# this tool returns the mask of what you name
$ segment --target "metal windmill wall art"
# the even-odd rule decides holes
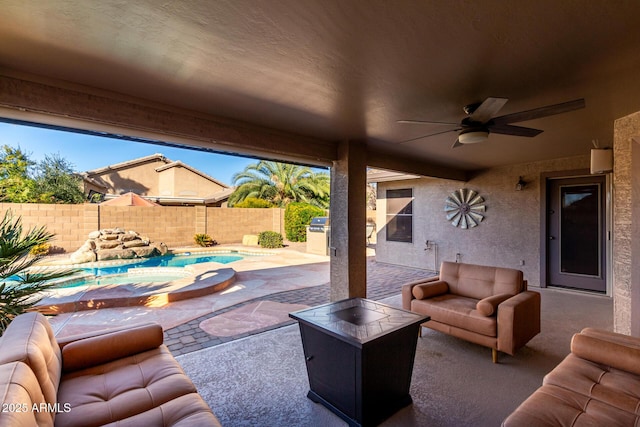
[[[485,212],[486,206],[483,198],[476,191],[467,189],[459,189],[451,194],[446,200],[444,209],[447,219],[453,226],[465,229],[476,227],[484,219],[484,215],[480,212]]]

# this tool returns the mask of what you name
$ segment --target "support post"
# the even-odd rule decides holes
[[[361,141],[344,141],[338,144],[338,160],[335,161],[331,170],[331,193],[330,216],[331,220],[330,273],[331,286],[330,295],[331,301],[357,297],[366,298],[366,144]]]

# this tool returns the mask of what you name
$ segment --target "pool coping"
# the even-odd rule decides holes
[[[46,296],[33,308],[43,313],[51,315],[56,314],[104,308],[129,307],[134,306],[160,307],[169,303],[186,299],[199,297],[222,291],[235,282],[236,278],[235,270],[218,263],[210,262],[184,268],[191,273],[186,277],[164,283],[134,283],[107,285],[94,285],[55,289],[46,293]],[[158,266],[153,270],[163,268]]]

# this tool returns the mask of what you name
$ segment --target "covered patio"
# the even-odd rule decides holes
[[[633,1],[614,6],[604,1],[514,5],[492,0],[472,7],[465,2],[430,3],[344,2],[174,2],[158,7],[153,1],[124,5],[119,2],[26,4],[10,0],[5,4],[0,34],[5,41],[0,49],[0,117],[7,121],[57,127],[130,139],[331,167],[333,243],[331,263],[332,300],[365,295],[365,181],[367,166],[457,181],[462,185],[483,169],[587,154],[594,139],[604,146],[613,146],[614,121],[640,110],[637,100],[640,90],[635,74],[640,61],[635,51],[640,35],[633,19],[639,8]],[[493,133],[487,142],[450,149],[456,132],[441,133],[443,124],[420,126],[397,123],[402,120],[426,120],[454,124],[464,117],[461,108],[492,96],[510,99],[500,113],[509,114],[584,97],[587,108],[525,123],[545,131],[533,139]],[[616,330],[632,332],[632,303],[630,257],[610,256],[622,263],[611,294],[616,300]],[[616,150],[618,166],[631,159],[629,149]],[[634,177],[622,176],[618,188],[632,185]],[[638,133],[632,127],[620,147]],[[613,241],[625,232],[613,225]],[[613,212],[621,207],[613,200]]]
[[[386,260],[437,270],[439,260],[461,260],[524,269],[532,288],[548,286],[547,190],[550,182],[563,177],[589,176],[589,152],[594,145],[613,149],[613,169],[601,172],[605,201],[601,252],[607,266],[598,272],[606,283],[605,296],[591,297],[608,301],[612,323],[592,325],[584,295],[564,301],[579,316],[575,319],[547,314],[546,325],[553,328],[576,321],[575,326],[598,326],[640,336],[640,270],[634,261],[640,251],[640,155],[640,103],[638,2],[578,1],[507,2],[341,1],[174,1],[159,5],[156,1],[32,2],[5,0],[0,21],[0,97],[0,121],[56,128],[148,143],[251,156],[331,168],[331,197],[330,300],[367,296],[366,217],[367,168],[399,172],[405,179],[400,186],[385,184],[390,191],[414,187],[415,227],[403,242],[382,246]],[[446,233],[439,243],[454,241],[431,265],[426,265],[427,226],[452,231],[445,219],[431,223],[433,202],[424,196],[426,185],[407,184],[414,179],[427,181],[445,195],[468,187],[488,198],[487,220],[476,229]],[[501,130],[492,119],[583,98],[586,107],[514,123],[544,131],[533,138],[531,131]],[[463,121],[484,99],[509,99],[476,128]],[[461,129],[486,134],[480,143],[458,143]],[[378,244],[384,239],[390,215],[379,213]],[[510,194],[520,175],[533,191]]]
[[[304,253],[300,252],[292,249],[282,250],[261,260],[250,260],[234,265],[239,278],[228,292],[175,302],[159,307],[121,307],[62,314],[50,319],[57,338],[103,329],[112,325],[157,322],[163,326],[166,345],[194,382],[199,392],[224,426],[347,426],[344,421],[324,407],[306,398],[309,387],[298,325],[288,317],[288,312],[329,302],[329,268],[327,257]],[[611,330],[613,322],[611,297],[548,289],[542,289],[542,331],[513,357],[504,355],[498,364],[492,363],[489,349],[426,328],[418,342],[410,390],[413,402],[383,422],[380,426],[424,426],[497,425],[540,385],[544,376],[567,355],[572,335],[588,324]],[[370,255],[367,262],[367,298],[396,307],[402,307],[400,289],[402,284],[432,276],[435,272],[376,262]]]

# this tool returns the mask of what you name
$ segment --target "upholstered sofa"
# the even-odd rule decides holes
[[[80,426],[84,427],[106,425],[131,426],[221,426],[216,418],[164,344],[162,328],[156,324],[141,325],[123,329],[92,333],[56,341],[50,324],[44,316],[35,312],[21,315],[15,318],[0,339],[0,426]]]
[[[571,353],[543,379],[543,385],[521,404],[503,423],[504,427],[523,426],[529,427],[574,426],[640,426],[640,338],[629,336],[592,328],[587,328],[573,336],[571,343]]]
[[[495,364],[498,359],[498,351],[512,355],[532,338],[540,332],[540,296],[538,292],[528,291],[522,271],[514,269],[449,262],[444,261],[441,265],[439,276],[407,284],[402,287],[402,303],[404,309],[430,316],[431,320],[421,325],[492,349],[492,359]]]

